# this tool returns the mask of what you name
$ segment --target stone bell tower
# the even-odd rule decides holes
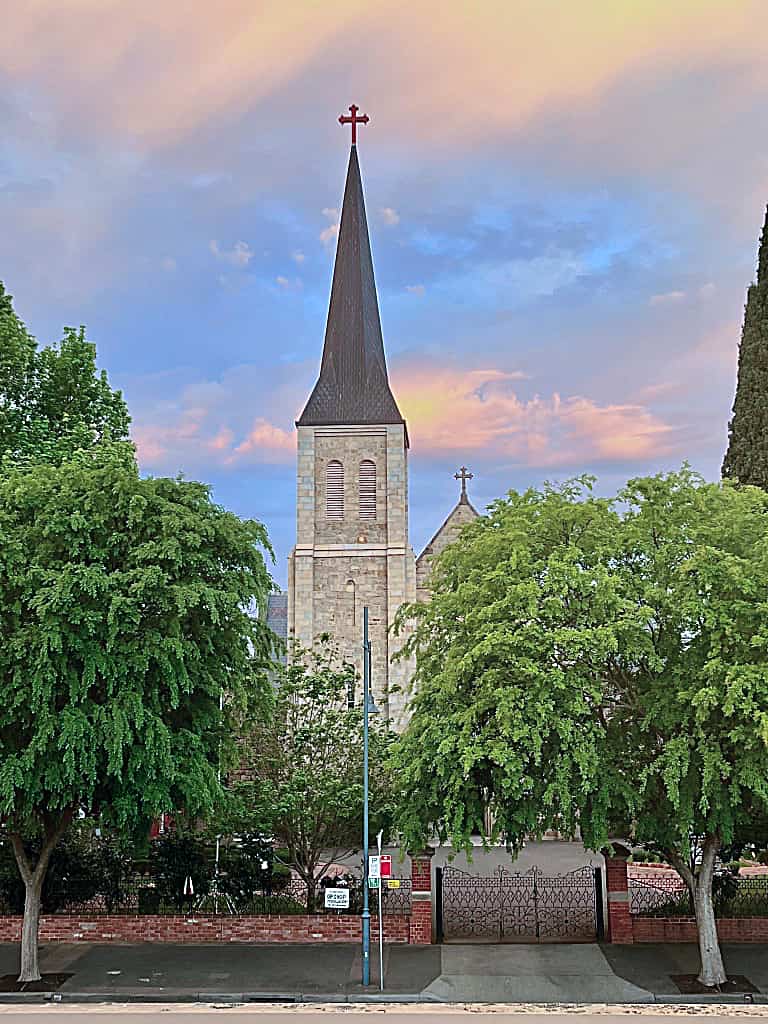
[[[362,608],[369,607],[373,696],[396,725],[401,727],[410,667],[406,662],[390,663],[399,642],[388,631],[401,604],[416,600],[416,567],[408,530],[408,432],[389,385],[358,157],[353,135],[346,181],[323,352],[318,380],[298,421],[297,538],[289,562],[288,637],[309,648],[322,633],[330,634],[343,654],[362,672]]]

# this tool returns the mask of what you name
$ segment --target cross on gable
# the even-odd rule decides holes
[[[352,128],[352,145],[355,146],[357,141],[357,133],[356,129],[358,124],[367,124],[370,120],[367,114],[362,115],[358,117],[356,112],[360,109],[353,103],[349,108],[351,116],[347,115],[341,115],[338,120],[340,124],[351,124]]]
[[[473,474],[469,472],[466,466],[460,467],[460,471],[454,474],[454,478],[457,480],[461,480],[462,487],[460,500],[465,502],[468,500],[466,487],[467,481],[473,479]]]

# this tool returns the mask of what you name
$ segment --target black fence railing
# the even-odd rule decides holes
[[[679,875],[669,873],[669,876],[641,879],[629,876],[630,910],[632,914],[645,917],[690,917],[694,914],[689,891]],[[715,876],[713,887],[714,908],[716,917],[768,917],[768,875],[752,876],[736,876],[725,872]]]
[[[75,885],[72,891],[48,892],[43,901],[43,913],[67,915],[172,915],[182,913],[256,915],[264,914],[296,915],[309,913],[358,914],[362,911],[362,888],[359,879],[342,887],[349,889],[349,909],[325,909],[324,885],[318,884],[310,908],[306,883],[295,876],[249,892],[237,891],[222,877],[217,885],[209,878],[200,883],[193,879],[194,895],[173,894],[150,877],[142,876],[133,879],[109,893],[90,890],[86,899]],[[382,892],[382,909],[385,914],[411,915],[411,879],[399,879],[392,887],[385,880]],[[0,915],[18,914],[21,908],[0,899]],[[372,914],[378,911],[378,892],[370,889],[369,901]]]

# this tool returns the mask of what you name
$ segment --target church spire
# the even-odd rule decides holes
[[[761,284],[768,280],[768,209],[767,207],[764,224],[759,246],[758,256],[757,283]]]
[[[351,149],[345,188],[323,352],[319,378],[298,421],[297,426],[405,423],[389,386],[357,151],[354,144]]]

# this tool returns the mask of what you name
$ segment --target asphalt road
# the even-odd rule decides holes
[[[166,1006],[135,1008],[128,1006],[102,1007],[75,1005],[20,1008],[0,1005],[0,1024],[49,1024],[53,1020],[61,1020],[68,1024],[83,1020],[89,1024],[155,1024],[166,1019],[176,1024],[219,1024],[224,1020],[237,1024],[370,1024],[372,1016],[386,1014],[396,1024],[442,1024],[458,1019],[487,1020],[491,1024],[551,1024],[552,1017],[570,1017],[587,1024],[637,1024],[639,1016],[642,1024],[670,1024],[670,1017],[683,1016],[689,1021],[700,1021],[704,1024],[732,1024],[735,1018],[744,1024],[766,1024],[768,1012],[755,1012],[742,1005],[725,1008],[707,1007],[698,1013],[690,1006],[670,1007],[668,1013],[648,1012],[646,1007],[633,1007],[627,1012],[605,1010],[599,1013],[585,1012],[586,1008],[553,1008],[548,1012],[514,1012],[475,1005],[470,1007],[445,1006],[438,1009],[425,1006],[372,1006],[361,1010],[355,1008],[343,1009],[327,1006],[311,1009],[289,1007],[279,1010],[263,1007],[184,1007]]]

